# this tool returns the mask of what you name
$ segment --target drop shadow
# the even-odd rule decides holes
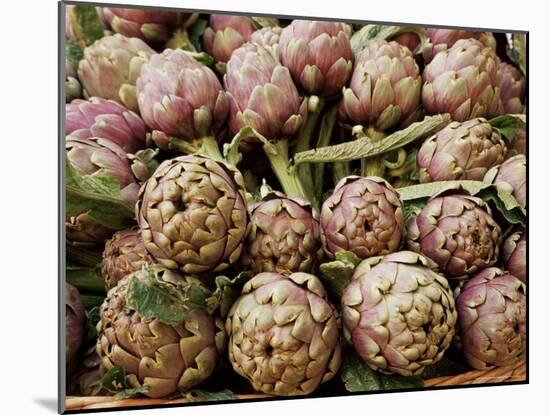
[[[36,403],[44,408],[45,408],[54,413],[57,413],[58,408],[57,405],[58,404],[57,399],[51,398],[35,398],[34,401]]]

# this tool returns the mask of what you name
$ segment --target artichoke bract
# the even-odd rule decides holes
[[[361,258],[386,254],[396,251],[400,248],[404,230],[403,205],[396,190],[387,182],[383,179],[378,177],[370,177],[348,176],[340,181],[335,188],[334,193],[323,203],[320,216],[321,238],[324,250],[330,258],[334,258],[335,254],[340,251],[351,251]]]
[[[358,354],[373,369],[389,375],[393,373],[408,376],[420,374],[426,367],[439,361],[450,345],[454,334],[457,315],[453,294],[446,279],[437,272],[437,266],[430,260],[416,253],[408,251],[400,251],[389,255],[365,259],[355,269],[351,281],[343,293],[342,300],[344,326]]]
[[[511,365],[524,358],[526,347],[526,287],[518,278],[495,267],[484,269],[463,286],[456,300],[462,348],[465,359],[473,367],[480,370],[487,369],[497,366]]]
[[[295,20],[282,31],[279,42],[279,57],[282,64],[288,68],[295,82],[309,95],[317,95],[330,98],[339,94],[350,78],[353,66],[353,54],[350,42],[351,27],[345,23],[316,21]]]
[[[500,62],[498,70],[498,79],[503,107],[503,113],[510,114],[523,113],[524,109],[523,101],[525,96],[525,92],[526,86],[525,81],[522,77],[520,72],[516,67],[504,62]]]
[[[180,269],[186,273],[197,273],[222,270],[239,260],[249,221],[243,178],[240,172],[231,165],[205,157],[188,155],[164,161],[141,189],[139,200],[136,206],[136,215],[145,247],[157,262],[170,269]]]
[[[283,274],[297,272],[312,272],[317,265],[321,246],[319,225],[318,220],[310,204],[300,198],[289,198],[278,192],[270,192],[262,200],[251,208],[250,230],[245,241],[242,261],[245,267],[255,273],[271,271]]]
[[[278,46],[280,39],[281,34],[283,29],[278,26],[267,26],[252,33],[250,37],[250,42],[264,47],[271,48],[274,52],[275,56],[278,56],[278,52],[275,52],[275,50]]]
[[[107,288],[112,288],[125,276],[141,269],[146,264],[153,265],[153,260],[145,248],[138,229],[126,229],[116,232],[106,243],[102,256],[101,273]]]
[[[421,80],[419,69],[411,52],[408,48],[394,41],[388,42],[384,40],[371,40],[365,46],[363,50],[357,54],[349,88],[344,88],[340,109],[340,116],[345,119],[350,119],[354,122],[366,126],[370,126],[380,131],[384,131],[398,125],[405,127],[416,120],[420,112],[420,102]]]
[[[78,71],[79,79],[88,95],[117,101],[133,111],[138,111],[135,83],[140,73],[141,66],[156,52],[139,38],[128,38],[119,34],[111,36],[105,36],[84,49],[84,58],[79,62]]]
[[[486,267],[494,265],[498,259],[501,240],[501,228],[492,217],[491,209],[482,199],[468,195],[458,194],[437,194],[432,196],[416,216],[411,217],[407,225],[407,242],[409,249],[421,253],[435,262],[448,279],[461,280]]]
[[[124,151],[132,153],[146,147],[146,128],[144,123],[138,115],[116,102],[96,97],[92,97],[88,100],[75,100],[66,105],[65,134],[77,136],[81,138],[96,137],[107,139],[121,147]]]
[[[503,262],[504,269],[521,280],[522,282],[526,283],[526,276],[527,278],[526,267],[527,243],[525,231],[523,230],[514,232],[507,237],[503,243],[502,248]]]
[[[483,118],[477,118],[463,122],[453,122],[426,140],[419,149],[417,156],[420,182],[425,182],[463,179],[468,180],[482,180],[488,170],[504,161],[507,149],[499,131]]]
[[[79,293],[78,289],[70,284],[65,282],[65,316],[66,324],[65,345],[67,372],[71,372],[75,363],[75,359],[82,343],[84,336],[86,317],[85,309]]]
[[[100,322],[98,326],[98,339],[96,351],[107,371],[118,365],[126,370],[126,381],[133,387],[146,387],[144,394],[151,398],[163,397],[178,391],[183,392],[195,387],[210,376],[216,367],[225,345],[225,334],[221,320],[198,308],[188,310],[183,321],[174,325],[161,322],[158,317],[143,317],[128,304],[128,290],[132,279],[143,280],[151,270],[142,270],[124,277],[108,294],[100,309]],[[175,289],[184,289],[190,284],[199,284],[196,280],[190,277],[184,277],[173,272],[158,269],[154,271],[157,277],[174,285]]]
[[[527,177],[526,156],[521,154],[508,159],[498,166],[496,166],[488,171],[484,178],[484,182],[496,184],[494,185],[512,194],[520,205],[525,209],[527,202],[526,186],[527,184]]]
[[[456,30],[432,28],[427,28],[426,31],[429,41],[423,51],[424,62],[429,63],[436,54],[453,46],[458,40],[465,39],[475,39],[481,41],[486,46],[496,51],[496,41],[491,32],[481,32],[460,30]]]
[[[460,39],[449,49],[439,52],[425,68],[423,74],[422,101],[425,111],[429,114],[449,113],[454,121],[465,121],[477,117],[484,117],[489,118],[503,113],[497,74],[498,64],[498,59],[494,50],[475,39]]]
[[[111,237],[114,231],[98,223],[86,212],[85,212],[78,215],[70,217],[65,223],[66,235],[66,241],[74,245],[91,248],[102,245],[105,241]]]
[[[298,272],[285,276],[272,272],[265,272],[255,276],[244,285],[241,297],[233,304],[226,321],[226,330],[229,336],[229,359],[235,371],[250,381],[255,390],[270,394],[283,396],[304,395],[310,394],[322,383],[332,378],[339,369],[341,362],[341,349],[339,341],[339,319],[335,308],[328,302],[326,292],[318,278],[310,274]]]
[[[233,52],[245,43],[249,41],[251,36],[255,29],[251,18],[247,16],[225,15],[219,15],[211,14],[209,21],[209,27],[204,31],[203,38],[203,44],[207,53],[213,57],[217,67],[222,73],[225,72],[224,64],[229,60]]]
[[[173,137],[189,141],[217,135],[222,128],[229,112],[229,100],[214,72],[207,67],[200,64],[182,50],[165,49],[161,54],[154,54],[148,62],[141,67],[141,73],[136,83],[139,109],[144,121],[152,131],[152,138],[160,148],[168,149]]]

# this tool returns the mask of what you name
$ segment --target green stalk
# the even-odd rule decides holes
[[[99,265],[102,261],[102,257],[101,253],[82,248],[74,245],[70,243],[66,243],[66,253],[67,259],[71,261],[79,264],[86,267],[95,267]]]
[[[361,160],[361,176],[373,176],[384,177],[385,173],[385,169],[384,160],[383,156],[376,156]],[[384,139],[387,135],[382,132],[378,131],[372,127],[368,127],[366,134],[372,143],[378,142]]]
[[[302,185],[296,174],[289,172],[288,143],[288,139],[280,139],[269,145],[270,146],[264,145],[264,149],[273,170],[278,179],[285,194],[289,197],[298,197],[307,198]]]
[[[211,136],[205,136],[200,139],[201,146],[197,153],[205,155],[215,160],[220,161],[225,161],[219,147],[218,143],[215,137]]]
[[[343,178],[348,176],[351,174],[349,162],[334,162],[332,167],[333,179],[334,186],[336,186],[339,181]]]

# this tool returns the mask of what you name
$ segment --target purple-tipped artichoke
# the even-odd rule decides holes
[[[348,176],[340,181],[335,188],[334,193],[323,203],[320,218],[322,244],[327,255],[331,258],[339,251],[351,251],[361,258],[367,258],[372,256],[386,254],[396,251],[400,248],[404,229],[403,206],[398,193],[392,186],[383,179],[378,177],[370,177]]]
[[[396,126],[406,126],[417,119],[420,109],[421,78],[418,67],[410,50],[394,41],[389,42],[382,40],[371,40],[365,46],[363,50],[357,54],[349,88],[344,88],[342,101],[340,107],[340,114],[342,118],[349,119],[358,124],[374,127],[381,132]]]
[[[126,277],[110,290],[100,309],[100,322],[98,326],[98,340],[96,351],[101,358],[104,367],[109,370],[118,365],[125,369],[127,383],[132,387],[145,389],[143,394],[151,398],[159,398],[179,392],[185,392],[201,383],[211,375],[216,367],[224,348],[226,339],[222,321],[200,309],[180,309],[177,303],[173,305],[172,315],[178,312],[186,312],[183,321],[168,324],[156,316],[143,316],[134,308],[128,305],[129,299],[128,294],[131,282],[149,284],[148,274],[153,272],[156,280],[172,285],[174,290],[187,291],[190,286],[200,287],[199,281],[191,277],[185,277],[170,271],[152,267],[150,270],[138,271]]]
[[[426,140],[418,151],[417,158],[420,182],[425,182],[463,179],[468,180],[482,180],[486,173],[490,168],[503,162],[507,149],[499,131],[483,118],[478,118],[463,122],[453,122]]]
[[[144,123],[138,115],[116,102],[96,97],[93,97],[88,100],[75,100],[66,105],[65,134],[70,135],[77,136],[81,138],[96,137],[107,139],[121,147],[126,152],[133,153],[146,147],[146,128]]]
[[[66,232],[66,238],[67,242],[73,245],[91,248],[97,247],[103,245],[105,241],[111,237],[114,231],[96,222],[87,212],[68,218],[65,224]]]
[[[149,265],[153,264],[153,259],[148,253],[139,234],[139,230],[135,229],[125,229],[115,233],[111,239],[106,242],[102,257],[101,273],[107,288],[112,288],[125,276],[142,269],[143,265],[147,264]]]
[[[233,52],[245,43],[249,41],[251,36],[255,29],[251,18],[247,16],[227,15],[221,15],[211,14],[209,22],[209,26],[205,31],[203,37],[203,44],[207,53],[211,55],[222,73],[224,72],[224,64],[229,61]]]
[[[495,184],[496,186],[512,194],[520,205],[525,209],[527,202],[526,188],[527,178],[526,155],[520,154],[505,161],[500,165],[495,167],[488,171],[484,178],[484,182]]]
[[[180,268],[184,273],[199,273],[207,271],[220,271],[239,260],[249,221],[243,178],[240,172],[229,164],[199,156],[181,156],[163,162],[142,188],[136,208],[136,215],[145,247],[157,262],[170,269]]]
[[[463,279],[481,269],[495,264],[498,259],[501,240],[501,229],[492,217],[491,209],[482,199],[467,195],[451,194],[437,194],[432,197],[416,216],[411,218],[407,225],[407,243],[409,248],[428,257],[437,263],[441,271],[450,279]]]
[[[283,30],[280,26],[268,26],[261,29],[255,31],[250,37],[250,42],[267,48],[272,48],[276,47],[279,43],[281,34]],[[278,52],[274,52],[275,56],[278,56]]]
[[[518,278],[497,268],[485,268],[463,286],[456,300],[462,349],[467,362],[476,369],[489,369],[496,366],[504,366],[513,364],[523,359],[526,348],[526,287]]]
[[[503,263],[504,269],[521,280],[522,282],[526,283],[526,276],[527,278],[526,267],[527,243],[525,231],[521,230],[513,233],[508,236],[503,243],[502,247]]]
[[[294,273],[286,276],[273,272],[266,272],[257,275],[244,285],[241,297],[233,304],[226,321],[226,330],[229,336],[229,359],[235,371],[250,381],[255,390],[270,394],[283,396],[304,395],[310,394],[321,384],[335,376],[341,364],[341,350],[339,340],[339,320],[335,308],[328,302],[326,292],[318,278],[308,273]]]
[[[229,109],[229,100],[218,79],[212,70],[200,64],[182,50],[165,49],[161,54],[154,54],[148,62],[141,67],[141,74],[136,83],[140,113],[148,127],[153,130],[152,137],[158,146],[164,149],[168,149],[172,136],[190,141],[207,136],[215,136],[220,132],[227,117]]]
[[[309,95],[318,95],[330,98],[339,94],[350,78],[353,66],[353,54],[350,42],[351,27],[345,23],[332,22],[295,20],[284,29],[280,37],[279,46],[279,55],[281,63],[288,68],[295,82]]]
[[[86,317],[85,309],[78,290],[77,288],[68,283],[65,283],[65,319],[66,323],[65,344],[66,358],[67,372],[72,372],[76,357],[82,343],[84,336]]]
[[[408,251],[400,251],[389,255],[370,258],[362,261],[355,269],[351,281],[342,295],[343,319],[346,333],[350,337],[356,351],[371,368],[386,374],[396,373],[404,376],[419,375],[426,367],[439,361],[451,343],[455,330],[457,315],[452,292],[446,279],[437,270],[435,263],[416,253]]]
[[[429,63],[437,53],[444,51],[452,47],[458,40],[465,39],[474,39],[478,40],[486,46],[496,51],[496,41],[492,33],[488,32],[480,32],[460,30],[441,29],[433,28],[428,28],[426,31],[429,41],[423,51],[424,62]]]
[[[520,71],[515,67],[505,62],[500,62],[498,69],[498,81],[500,90],[504,113],[509,114],[523,113],[524,109],[523,100],[525,96],[526,85],[524,80],[521,75]]]
[[[278,139],[291,136],[297,132],[304,121],[307,114],[306,100],[302,100],[287,68],[281,65],[268,49],[254,44],[245,44],[233,53],[227,65],[227,72],[224,78],[225,87],[231,98],[231,108],[229,120],[230,131],[235,134],[243,127],[250,126],[269,139]]]
[[[189,14],[170,11],[163,11],[151,9],[105,7],[101,9],[101,17],[103,21],[110,26],[113,31],[128,37],[136,37],[146,41],[152,45],[159,45],[168,40],[173,30],[184,23],[190,16]]]
[[[119,34],[111,36],[105,36],[84,49],[84,58],[79,62],[78,73],[79,79],[88,95],[117,101],[133,111],[138,111],[135,83],[140,73],[141,66],[156,52],[139,38],[128,38]]]
[[[319,224],[311,206],[306,201],[296,198],[289,198],[278,192],[270,192],[260,202],[251,208],[251,227],[244,244],[244,249],[242,261],[246,269],[256,273],[271,271],[283,274],[297,272],[312,272],[316,267],[319,257],[319,251],[321,247]]]
[[[449,49],[439,52],[429,64],[425,67],[423,75],[422,102],[427,113],[434,114],[449,113],[454,121],[465,121],[477,117],[484,117],[489,118],[502,113],[502,105],[497,73],[498,65],[498,59],[493,49],[484,45],[480,41],[473,39],[460,39]]]

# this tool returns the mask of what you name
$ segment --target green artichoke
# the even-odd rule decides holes
[[[383,179],[378,177],[370,177],[348,176],[340,181],[335,188],[334,193],[322,204],[320,219],[322,244],[327,255],[331,258],[339,251],[351,251],[361,258],[390,253],[396,251],[400,248],[404,229],[403,206],[398,193],[392,186]]]
[[[67,242],[77,246],[92,248],[103,245],[104,242],[111,237],[114,231],[98,223],[86,212],[68,218],[65,224],[66,232],[66,238]]]
[[[499,131],[483,118],[477,118],[463,122],[453,122],[426,140],[419,149],[417,156],[420,182],[455,180],[463,179],[468,180],[482,180],[488,169],[503,162],[507,149]]]
[[[491,209],[482,199],[464,194],[440,193],[430,198],[427,203],[416,216],[411,217],[407,225],[407,242],[409,249],[427,256],[435,262],[447,278],[457,280],[466,278],[470,275],[484,268],[495,264],[498,259],[501,240],[501,228],[492,217]]]
[[[512,194],[520,205],[525,208],[527,204],[527,196],[526,192],[527,178],[526,155],[520,154],[506,160],[500,165],[495,167],[488,171],[483,180],[488,183],[494,184],[501,189]]]
[[[463,286],[456,300],[457,306],[460,335],[464,357],[469,364],[476,369],[489,369],[496,366],[504,366],[513,364],[523,359],[526,348],[526,287],[518,278],[497,268],[485,268]]]
[[[153,260],[145,248],[138,229],[125,229],[115,233],[111,239],[106,242],[102,257],[101,273],[107,288],[112,288],[125,276],[141,269],[146,264],[153,265]]]
[[[525,230],[521,230],[514,232],[507,237],[503,243],[502,248],[503,261],[504,269],[525,283],[526,283],[527,274],[526,270],[527,254],[527,242]]]
[[[82,93],[82,88],[79,81],[75,70],[73,66],[70,61],[66,58],[65,73],[65,98],[66,104],[76,99],[81,97]]]
[[[161,322],[158,317],[144,317],[128,305],[128,289],[133,278],[144,282],[148,272],[155,272],[155,277],[184,291],[190,284],[199,284],[197,280],[190,277],[184,277],[173,272],[157,268],[155,269],[138,271],[127,276],[108,292],[107,297],[100,309],[100,321],[98,325],[98,342],[95,349],[107,371],[118,365],[126,370],[126,380],[131,387],[146,387],[145,395],[151,398],[164,397],[179,391],[186,391],[196,386],[209,377],[216,367],[224,347],[226,338],[221,320],[200,309],[187,310],[185,319],[180,323],[172,325]]]
[[[283,274],[297,272],[312,272],[317,265],[321,246],[318,220],[308,202],[298,198],[289,198],[278,192],[270,192],[263,197],[262,201],[251,207],[250,230],[245,241],[242,262],[246,269],[256,273],[271,271]]]
[[[88,96],[95,96],[116,101],[124,105],[132,111],[138,111],[135,83],[140,73],[141,66],[148,61],[150,56],[156,52],[139,38],[128,38],[119,34],[111,36],[105,36],[84,49],[84,58],[79,62],[78,71],[78,76]]]
[[[363,50],[357,54],[349,88],[344,88],[340,109],[340,116],[344,119],[349,119],[358,124],[370,126],[382,132],[399,125],[404,127],[417,120],[420,113],[420,102],[421,80],[419,69],[411,52],[408,48],[394,41],[389,42],[382,40],[371,40],[365,46]]]
[[[498,70],[498,81],[501,94],[501,98],[503,105],[503,113],[509,114],[524,113],[524,108],[523,101],[525,96],[526,86],[525,80],[522,77],[520,72],[516,67],[504,62],[500,62]]]
[[[332,378],[339,369],[341,362],[341,350],[339,340],[339,320],[335,308],[328,302],[326,293],[319,279],[311,274],[303,273],[294,273],[286,276],[273,272],[265,272],[257,275],[244,285],[241,297],[233,304],[226,321],[226,329],[229,336],[229,359],[235,371],[250,381],[255,390],[281,396],[306,395],[311,393],[322,383]]]
[[[239,260],[249,221],[243,178],[240,172],[231,165],[205,157],[188,155],[164,161],[141,189],[136,209],[136,215],[145,247],[157,262],[170,269],[180,268],[184,273],[199,273],[207,271],[220,271]]]
[[[359,355],[371,368],[386,374],[396,373],[404,376],[419,375],[426,367],[439,361],[451,343],[455,330],[457,315],[453,294],[446,279],[437,272],[436,263],[416,253],[408,251],[400,251],[385,256],[373,257],[362,261],[355,269],[351,281],[342,295],[343,318],[345,329]]]
[[[291,24],[283,29],[279,42],[279,57],[282,64],[288,68],[296,84],[300,86],[309,95],[318,95],[324,97],[331,98],[339,94],[350,78],[353,66],[353,54],[350,42],[351,27],[347,24],[336,22],[293,20]]]
[[[85,330],[86,315],[84,306],[77,288],[68,283],[65,283],[65,319],[66,323],[65,344],[65,351],[67,370],[69,374],[74,368],[75,361],[78,352],[83,341]]]
[[[449,113],[454,121],[464,121],[478,117],[490,118],[503,112],[498,81],[498,59],[494,50],[475,39],[460,39],[451,48],[439,52],[425,68],[423,74],[422,101],[425,111],[429,114]]]

